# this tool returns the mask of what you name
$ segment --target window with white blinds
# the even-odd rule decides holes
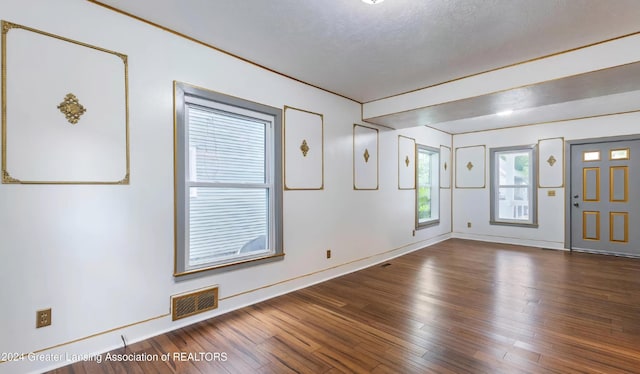
[[[281,192],[279,158],[280,110],[176,83],[176,97],[183,97],[183,104],[179,107],[176,99],[176,134],[178,154],[177,190],[177,197],[181,205],[178,209],[178,238],[176,273],[181,274],[255,261],[282,254],[281,237]]]

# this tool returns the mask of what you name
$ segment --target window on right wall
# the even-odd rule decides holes
[[[535,145],[495,148],[490,149],[491,191],[491,224],[502,225],[512,225],[530,227],[537,227],[537,149]]]

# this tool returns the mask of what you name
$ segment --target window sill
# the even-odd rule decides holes
[[[536,223],[521,223],[517,222],[501,221],[490,221],[490,225],[515,226],[514,227],[534,228],[538,228],[540,226]]]
[[[424,229],[427,228],[439,225],[440,221],[439,219],[435,219],[437,220],[427,221],[429,222],[420,223],[416,226],[416,230]]]
[[[258,257],[245,259],[233,262],[189,270],[182,272],[174,272],[174,277],[185,277],[190,276],[199,275],[206,272],[214,272],[227,270],[238,269],[246,267],[250,265],[255,265],[261,263],[265,263],[277,260],[283,259],[285,255],[284,253],[277,253]]]

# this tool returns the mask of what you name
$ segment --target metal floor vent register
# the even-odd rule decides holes
[[[186,294],[178,295],[172,297],[172,319],[173,321],[215,309],[218,307],[218,286]]]

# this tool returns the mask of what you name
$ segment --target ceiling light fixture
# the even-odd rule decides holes
[[[385,0],[361,0],[365,3],[372,5],[378,4],[383,2]]]
[[[507,110],[496,113],[499,116],[508,116],[512,114],[513,112],[514,111],[510,109],[508,110]]]

